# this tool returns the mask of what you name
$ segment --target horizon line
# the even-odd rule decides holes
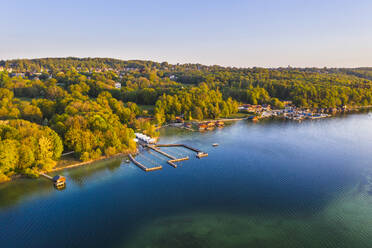
[[[97,56],[93,57],[63,56],[52,56],[50,57],[39,57],[25,58],[27,57],[21,58],[6,58],[8,59],[0,58],[0,62],[12,61],[21,60],[27,60],[50,59],[106,59],[113,59],[123,61],[131,61],[152,62],[159,63],[159,64],[163,63],[167,63],[171,65],[199,65],[211,67],[215,66],[220,67],[226,68],[247,69],[259,68],[268,69],[326,69],[355,69],[372,68],[372,65],[368,66],[354,66],[348,67],[326,66],[297,66],[293,65],[279,66],[236,66],[232,65],[210,64],[207,63],[205,64],[197,62],[185,62],[179,63],[181,62],[174,63],[166,61],[160,61],[148,59],[129,59],[110,57],[101,57]]]

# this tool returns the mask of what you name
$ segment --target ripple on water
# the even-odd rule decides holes
[[[86,166],[59,172],[69,180],[65,191],[56,191],[48,180],[43,179],[35,180],[21,180],[0,186],[0,247],[44,247],[51,244],[55,247],[170,247],[255,247],[298,248],[317,247],[336,248],[371,247],[372,233],[372,173],[365,168],[371,167],[372,132],[370,119],[358,114],[345,118],[335,118],[313,122],[296,123],[290,122],[261,122],[257,125],[249,122],[240,122],[229,125],[222,130],[204,133],[180,131],[173,129],[162,129],[161,143],[182,143],[189,144],[209,153],[209,158],[198,160],[193,153],[183,149],[164,149],[175,155],[188,154],[191,158],[176,169],[166,164],[165,160],[147,152],[142,153],[147,159],[164,164],[163,169],[152,173],[145,173],[132,164],[121,164],[121,160],[99,162]],[[212,143],[220,143],[219,148],[211,147]],[[366,177],[359,184],[361,174]]]
[[[198,212],[186,213],[182,215],[166,216],[153,220],[144,225],[134,234],[130,240],[126,240],[121,247],[171,248],[202,247],[222,247],[227,248],[234,247],[271,247],[275,248],[320,247],[340,248],[367,247],[371,244],[372,236],[372,226],[370,222],[372,218],[372,197],[366,196],[365,192],[355,193],[359,190],[356,187],[335,200],[318,213],[312,216],[300,217],[277,215],[261,215],[263,216],[240,214],[234,214],[223,212]]]

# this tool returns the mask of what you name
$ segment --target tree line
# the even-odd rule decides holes
[[[202,65],[198,64],[172,64],[135,60],[127,61],[105,58],[44,58],[46,59],[0,61],[0,98],[0,144],[1,148],[0,163],[0,180],[4,180],[15,174],[36,175],[38,171],[50,169],[56,164],[62,151],[75,151],[75,156],[83,161],[135,150],[134,132],[143,132],[151,136],[157,136],[156,125],[181,117],[186,120],[200,120],[226,117],[237,112],[240,103],[261,104],[270,104],[277,108],[284,108],[283,101],[291,101],[299,107],[323,108],[338,107],[345,105],[356,106],[372,105],[372,68],[275,68],[271,69],[259,68],[240,68]],[[153,105],[153,111],[148,111],[143,105]],[[25,73],[18,76],[12,72]]]

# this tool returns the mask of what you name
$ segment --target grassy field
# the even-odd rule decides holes
[[[250,116],[251,116],[253,115],[249,113],[245,113],[237,112],[239,113],[232,114],[225,117],[221,117],[224,118],[232,118],[230,119],[239,118],[244,118]]]
[[[33,98],[23,97],[19,97],[17,98],[23,101],[27,101],[30,102],[34,99],[38,99],[37,98]]]

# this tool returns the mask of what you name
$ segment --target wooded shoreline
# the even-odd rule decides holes
[[[97,162],[102,161],[109,160],[135,154],[139,151],[137,150],[135,151],[130,151],[122,153],[115,154],[110,156],[102,156],[96,159],[91,160],[87,161],[76,161],[76,163],[74,163],[62,166],[56,167],[50,170],[44,171],[39,172],[42,173],[54,173],[54,172],[66,170],[83,166],[91,164]],[[361,111],[371,109],[372,105],[370,106],[359,106],[351,108],[347,111],[342,113],[346,114],[357,113]],[[20,174],[16,174],[18,175],[13,175],[10,180],[0,182],[0,184],[11,182],[18,179],[23,178],[30,178],[30,177]],[[239,118],[222,118],[212,121],[236,121],[247,120],[247,117],[243,117]],[[167,127],[172,127],[171,123],[167,123],[167,124],[157,128],[158,129],[164,128]],[[200,121],[191,121],[194,123],[204,123],[209,121],[207,120],[204,120]],[[331,116],[333,116],[337,117],[337,114],[341,114],[338,112]]]
[[[96,161],[124,151],[135,150],[134,133],[142,133],[152,137],[157,137],[156,127],[169,122],[184,123],[184,128],[190,130],[190,121],[199,130],[212,130],[213,126],[222,127],[224,122],[242,120],[245,116],[242,110],[257,116],[251,120],[281,115],[280,111],[269,113],[270,109],[279,110],[292,107],[294,111],[288,111],[287,117],[297,120],[301,119],[322,118],[353,107],[372,105],[372,68],[347,69],[309,68],[237,68],[213,66],[206,66],[198,64],[180,64],[174,65],[149,61],[127,61],[111,59],[49,58],[45,59],[0,61],[0,181],[8,181],[15,173],[37,178],[39,172],[52,170],[56,164],[61,165],[86,163],[69,160],[59,161],[63,150],[75,152],[75,157],[81,161]],[[205,123],[196,123],[196,119]]]
[[[110,156],[102,156],[99,158],[87,161],[79,162],[67,165],[66,166],[56,167],[51,170],[47,171],[44,172],[48,173],[52,173],[55,172],[72,168],[74,168],[87,165],[90,164],[101,161],[108,160],[116,158],[128,156],[130,154],[134,154],[137,152],[127,152],[125,153],[120,153]]]
[[[117,158],[128,156],[128,155],[137,153],[137,151],[130,152],[128,151],[129,152],[114,154],[116,155],[106,156],[102,156],[99,158],[87,161],[76,161],[76,163],[69,164],[64,166],[56,167],[50,170],[44,171],[40,171],[40,173],[52,173],[56,172],[70,169],[84,166],[97,162],[114,159]],[[17,174],[12,176],[10,180],[0,182],[0,184],[2,184],[14,181],[18,179],[24,178],[31,179],[28,175]]]

